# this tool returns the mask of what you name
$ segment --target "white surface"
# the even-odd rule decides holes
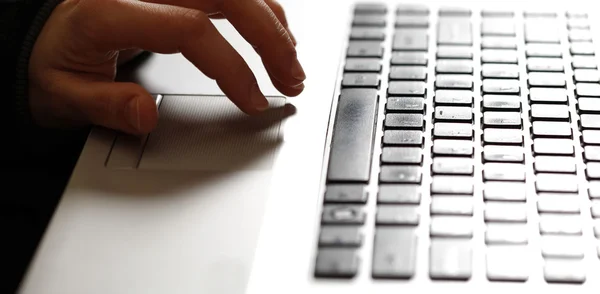
[[[340,58],[343,51],[351,1],[282,0],[287,10],[291,26],[298,40],[299,56],[307,72],[306,90],[301,96],[289,100],[297,109],[297,114],[287,119],[279,152],[271,171],[222,172],[141,171],[133,172],[106,169],[103,164],[114,138],[113,133],[100,130],[91,135],[72,179],[29,272],[20,293],[32,294],[143,293],[261,294],[268,293],[426,293],[480,293],[481,289],[472,285],[486,286],[482,271],[484,264],[480,254],[475,259],[476,283],[431,283],[426,275],[427,247],[419,248],[418,274],[412,282],[384,281],[373,282],[369,275],[371,241],[369,237],[361,252],[361,276],[353,281],[314,281],[312,274],[320,207],[321,172],[331,103],[337,88],[336,80]],[[142,66],[135,79],[147,87],[152,93],[171,94],[220,94],[215,84],[204,77],[179,55],[165,56],[155,55]],[[252,49],[226,24],[219,22],[219,28],[245,56],[257,74],[261,88],[268,94],[277,96]],[[485,288],[485,293],[548,291],[548,286],[539,286],[542,277],[538,271],[526,285],[498,284]],[[599,281],[587,288],[565,285],[551,288],[576,293],[597,293]],[[364,227],[371,234],[373,223],[372,214]],[[421,238],[426,237],[426,226],[420,226]],[[540,256],[531,255],[533,264],[540,262]]]

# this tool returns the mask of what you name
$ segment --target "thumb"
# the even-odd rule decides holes
[[[158,120],[158,113],[155,100],[145,89],[134,83],[127,83],[92,81],[85,81],[83,85],[77,85],[75,95],[71,95],[72,99],[71,103],[78,111],[82,119],[90,123],[136,135],[147,134],[155,128]]]

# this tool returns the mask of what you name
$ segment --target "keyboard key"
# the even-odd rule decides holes
[[[385,164],[416,164],[420,165],[423,160],[422,148],[392,147],[386,147],[382,149],[381,161]]]
[[[339,248],[323,248],[318,250],[315,268],[315,277],[334,278],[352,278],[357,275],[360,262],[360,260],[355,249]]]
[[[516,50],[498,49],[484,49],[481,53],[481,61],[484,63],[497,63],[514,64],[518,64],[518,54]]]
[[[397,6],[396,14],[401,15],[428,15],[429,13],[429,8],[427,5],[417,4],[401,4]]]
[[[383,57],[384,49],[380,42],[355,41],[349,43],[349,46],[347,52],[347,57],[364,57],[381,58]]]
[[[471,74],[473,73],[473,65],[472,61],[468,60],[450,60],[442,59],[437,61],[436,68],[437,73]]]
[[[457,194],[472,195],[474,191],[474,178],[467,176],[433,176],[431,186],[431,194]]]
[[[459,105],[470,106],[473,104],[473,92],[469,91],[461,90],[439,90],[435,92],[434,101],[436,105],[440,105],[459,106]]]
[[[532,133],[534,138],[572,138],[572,132],[571,125],[567,122],[555,122],[537,121],[532,123]]]
[[[535,104],[531,106],[531,116],[532,120],[536,121],[540,120],[545,121],[570,121],[570,114],[568,106],[564,105],[549,105]]]
[[[412,65],[427,66],[428,62],[426,53],[418,52],[392,52],[391,65]]]
[[[580,207],[577,194],[570,194],[548,193],[542,193],[538,195],[537,209],[539,213],[547,213],[570,214],[580,214]]]
[[[523,134],[521,130],[505,129],[497,129],[489,128],[484,130],[483,138],[484,144],[502,144],[519,145],[523,144]]]
[[[520,129],[522,124],[521,123],[521,114],[516,112],[496,112],[488,111],[483,113],[483,123],[485,128],[491,127],[502,128],[516,128]]]
[[[579,215],[553,214],[542,214],[540,218],[539,228],[542,235],[581,235],[583,229],[582,220]]]
[[[484,49],[517,49],[517,41],[515,37],[499,36],[483,36],[481,39],[481,47]]]
[[[473,77],[470,75],[446,74],[437,75],[435,83],[436,88],[441,89],[473,89]]]
[[[525,26],[525,39],[527,43],[550,43],[559,44],[561,40],[560,30],[557,22],[553,20],[548,21],[546,20],[527,20]]]
[[[419,204],[421,200],[421,196],[422,194],[418,185],[408,185],[404,184],[400,185],[392,184],[387,184],[385,185],[380,185],[379,188],[378,199],[378,203],[383,204]]]
[[[574,42],[576,43],[571,43],[570,51],[572,55],[595,55],[595,48],[593,43],[591,42]]]
[[[520,84],[518,80],[494,79],[483,79],[483,92],[486,94],[520,94]]]
[[[546,58],[532,57],[527,59],[527,70],[530,72],[563,72],[564,70],[563,60],[558,58]]]
[[[568,29],[590,29],[590,24],[587,19],[568,19],[567,21],[567,25]]]
[[[600,145],[600,131],[598,130],[583,130],[582,133],[582,140],[585,146],[586,145]]]
[[[440,121],[457,122],[472,122],[473,118],[473,112],[471,107],[453,107],[439,106],[435,108],[434,118],[436,122]]]
[[[597,62],[595,56],[588,56],[576,55],[572,57],[572,67],[575,69],[597,69]]]
[[[583,11],[573,10],[571,10],[566,13],[568,19],[587,19],[588,15],[587,12]]]
[[[565,75],[561,73],[553,73],[537,72],[533,72],[529,74],[528,81],[530,87],[566,87],[566,82]]]
[[[485,79],[518,79],[520,75],[518,66],[515,64],[499,64],[487,63],[482,65],[482,77]]]
[[[574,43],[577,42],[589,42],[593,40],[593,36],[590,30],[584,29],[571,29],[569,32],[569,41]]]
[[[588,83],[577,83],[576,86],[576,94],[579,96],[600,97],[600,84]]]
[[[585,282],[586,278],[586,268],[583,263],[579,260],[565,259],[546,259],[544,266],[544,278],[547,282],[552,283],[575,283],[580,284]]]
[[[385,183],[421,183],[422,173],[422,167],[406,166],[382,166],[380,173],[380,182]]]
[[[494,8],[490,9],[487,8],[482,10],[481,14],[484,18],[484,20],[498,18],[506,18],[510,19],[514,17],[514,11],[510,10],[506,10]]]
[[[600,100],[596,98],[579,98],[577,103],[579,112],[582,113],[600,113]]]
[[[400,227],[378,227],[375,232],[375,237],[373,254],[372,277],[377,278],[408,279],[414,276],[416,268],[416,257],[418,240],[415,229]],[[402,251],[397,249],[402,247]]]
[[[353,26],[362,26],[381,27],[385,27],[386,23],[386,15],[372,14],[359,14],[354,16],[353,21]]]
[[[451,45],[449,46],[445,45],[441,45],[437,47],[437,55],[436,55],[438,59],[473,59],[473,52],[471,47],[463,46],[455,46]]]
[[[596,146],[587,146],[585,147],[584,148],[584,157],[586,161],[600,161],[600,147]]]
[[[376,225],[406,225],[410,226],[419,224],[420,216],[418,212],[418,205],[379,205],[377,209],[376,218]]]
[[[596,220],[595,222],[594,229],[594,236],[598,239],[600,239],[600,221]],[[598,253],[598,258],[600,258],[600,244],[597,249]]]
[[[553,11],[549,10],[541,9],[537,9],[535,10],[529,10],[524,12],[524,14],[525,18],[533,19],[540,18],[538,19],[547,18],[555,18],[557,17],[557,13]]]
[[[580,124],[583,129],[600,129],[600,115],[588,114],[582,114],[580,117]]]
[[[431,215],[459,215],[472,216],[474,208],[473,200],[473,196],[435,196],[431,198],[430,211]]]
[[[549,139],[541,138],[539,139],[534,139],[533,149],[535,156],[544,155],[574,155],[574,150],[573,141],[566,139]]]
[[[353,27],[350,33],[350,39],[353,40],[358,40],[377,41],[381,41],[385,40],[385,32],[383,28],[361,27]]]
[[[450,158],[441,157],[433,159],[432,168],[432,172],[435,174],[444,174],[467,175],[472,175],[474,171],[474,166],[472,161],[464,158]]]
[[[512,223],[515,222],[519,223],[523,223],[527,222],[527,207],[524,203],[510,202],[496,202],[488,201],[485,205],[484,216],[485,222],[508,222]]]
[[[471,240],[451,239],[441,239],[432,239],[431,241],[429,253],[429,275],[431,279],[438,280],[469,280],[472,275],[472,262],[473,256]]]
[[[502,146],[488,145],[484,146],[483,157],[485,162],[505,162],[520,163],[524,161],[524,150],[522,147],[514,146]]]
[[[437,28],[438,32],[437,43],[439,45],[472,45],[473,41],[472,30],[472,25],[470,19],[451,17],[444,17],[439,19]]]
[[[536,156],[534,163],[534,168],[536,172],[546,173],[576,173],[577,168],[575,161],[573,157],[567,157],[545,156]]]
[[[494,244],[528,244],[529,232],[526,224],[520,223],[488,223],[486,227],[485,238],[485,243],[489,245]]]
[[[328,185],[324,197],[325,203],[366,203],[368,197],[368,193],[365,185],[355,184],[335,184],[333,185]]]
[[[435,156],[465,156],[469,157],[473,156],[474,152],[474,147],[472,141],[456,140],[434,140],[433,145],[432,151]]]
[[[418,97],[388,97],[386,105],[386,111],[389,112],[415,113],[424,113],[425,109],[425,99]]]
[[[356,3],[354,10],[355,14],[386,14],[387,12],[387,5],[378,3],[358,3],[357,5]]]
[[[427,68],[423,66],[392,66],[390,70],[390,74],[389,76],[390,80],[402,80],[421,81],[425,81],[427,78]]]
[[[583,259],[584,257],[583,241],[581,237],[575,236],[557,236],[547,235],[542,237],[542,253],[543,257],[548,258],[566,258]]]
[[[541,173],[536,176],[536,190],[539,192],[547,192],[570,193],[578,193],[578,181],[576,175],[549,174],[541,174]]]
[[[433,133],[434,137],[441,139],[443,138],[448,139],[473,139],[473,128],[472,124],[460,123],[434,123]]]
[[[481,25],[481,34],[485,36],[516,36],[516,25],[512,19],[494,18],[483,18]]]
[[[526,187],[525,183],[511,182],[484,182],[484,197],[485,201],[520,201],[525,202],[527,197]]]
[[[586,82],[595,83],[600,82],[600,72],[596,70],[590,69],[577,69],[575,70],[574,71],[574,78],[575,82],[579,83]]]
[[[530,273],[530,268],[528,260],[530,260],[531,256],[528,250],[527,246],[519,245],[496,245],[488,247],[486,255],[486,267],[488,280],[493,281],[501,281],[524,282],[528,280]]]
[[[428,16],[420,15],[400,15],[396,17],[396,19],[395,24],[396,28],[428,28],[429,26],[429,18]]]
[[[490,181],[525,181],[525,165],[512,163],[485,163],[483,171],[483,176],[485,180]]]
[[[385,121],[385,127],[388,128],[416,129],[420,130],[424,128],[424,118],[422,114],[404,113],[402,114],[390,113],[386,114]]]
[[[379,59],[369,58],[347,58],[346,61],[344,71],[347,72],[367,72],[378,73],[382,70],[382,65]]]
[[[600,179],[600,163],[596,162],[588,162],[586,165],[586,175],[588,179],[592,180],[596,180]]]
[[[423,132],[418,131],[394,130],[384,130],[383,143],[385,145],[389,145],[410,146],[422,146],[424,142]]]
[[[378,96],[376,89],[343,89],[339,98],[335,122],[333,128],[333,136],[332,140],[327,179],[330,181],[356,181],[369,182],[371,166],[373,149],[374,127],[377,115]]]
[[[539,44],[533,43],[526,45],[526,53],[527,57],[548,57],[562,58],[562,49],[560,45],[556,44]]]
[[[319,246],[324,247],[359,247],[362,245],[364,237],[361,232],[359,227],[334,226],[322,226],[319,237]]]
[[[370,73],[347,73],[343,75],[342,86],[344,88],[378,88],[380,83],[379,76],[378,74]]]
[[[483,96],[483,105],[484,111],[496,110],[501,111],[521,111],[521,106],[520,97],[516,95],[495,95],[489,94]]]
[[[461,7],[460,7],[443,6],[439,8],[439,15],[442,16],[471,16],[472,12],[469,8]]]
[[[426,92],[426,85],[424,82],[402,81],[393,81],[389,82],[388,93],[389,95],[398,96],[425,96]]]
[[[531,103],[535,104],[558,103],[562,104],[566,104],[568,101],[567,91],[565,89],[549,88],[531,88],[529,96]]]
[[[321,224],[338,224],[342,225],[351,224],[361,225],[365,223],[366,215],[361,205],[325,205],[323,209]]]
[[[589,183],[588,194],[590,199],[600,199],[600,182],[598,181],[592,181],[590,182]]]
[[[432,216],[430,222],[430,237],[468,238],[472,238],[473,234],[473,230],[474,224],[473,218],[469,216]]]
[[[401,29],[396,31],[395,35],[393,40],[392,49],[396,51],[427,51],[429,46],[429,38],[426,29]]]

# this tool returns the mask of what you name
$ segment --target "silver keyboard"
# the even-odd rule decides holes
[[[418,274],[426,274],[429,279],[462,282],[478,279],[526,284],[533,276],[542,276],[545,283],[587,284],[600,267],[600,74],[590,19],[587,13],[579,11],[511,11],[413,5],[388,6],[376,3],[358,3],[354,9],[345,59],[341,69],[340,93],[333,103],[330,141],[326,159],[320,232],[315,253],[314,276],[319,279],[355,279],[365,275],[374,280],[411,280]],[[484,274],[475,273],[474,259],[485,259]]]

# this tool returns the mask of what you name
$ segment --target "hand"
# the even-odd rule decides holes
[[[254,48],[261,57],[273,84],[283,95],[296,96],[304,89],[305,74],[296,56],[295,40],[288,28],[284,11],[275,0],[67,0],[57,6],[42,30],[33,49],[29,65],[29,104],[33,118],[39,125],[47,127],[65,127],[89,124],[95,124],[133,134],[146,134],[155,128],[158,118],[156,106],[150,94],[139,85],[132,83],[118,83],[114,81],[120,59],[129,58],[141,49],[162,54],[181,53],[203,73],[216,81],[224,93],[245,113],[256,114],[268,107],[268,103],[258,87],[256,78],[244,60],[214,27],[209,18],[226,18]]]

